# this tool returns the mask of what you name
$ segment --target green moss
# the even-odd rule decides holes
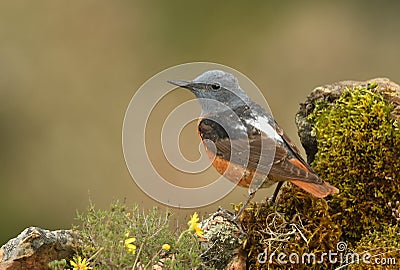
[[[398,269],[398,264],[400,261],[400,228],[397,223],[396,225],[385,226],[381,231],[374,231],[367,234],[359,241],[355,250],[355,253],[359,254],[363,254],[368,253],[375,256],[371,257],[370,261],[372,265],[365,264],[359,265],[355,264],[350,267],[350,269]],[[379,264],[377,265],[377,261]]]
[[[342,240],[354,243],[366,233],[375,230],[381,230],[392,223],[392,219],[388,213],[387,202],[399,200],[400,174],[400,132],[398,123],[390,117],[394,107],[383,98],[381,94],[375,91],[377,84],[370,83],[364,87],[357,86],[352,89],[348,89],[332,104],[328,106],[323,102],[316,102],[314,111],[307,118],[314,126],[318,143],[318,151],[312,165],[318,174],[330,183],[339,188],[340,193],[327,199],[333,213],[338,213],[334,221],[341,225],[343,231]]]

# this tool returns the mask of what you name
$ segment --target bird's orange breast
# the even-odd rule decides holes
[[[214,168],[222,175],[231,181],[242,187],[249,188],[254,178],[258,181],[263,181],[262,188],[268,187],[274,183],[268,181],[267,176],[256,172],[242,166],[229,161],[221,157],[217,156],[203,143],[207,154]]]

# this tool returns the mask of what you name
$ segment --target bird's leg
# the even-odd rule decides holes
[[[275,204],[276,199],[280,189],[282,186],[284,182],[280,181],[277,185],[271,198],[270,197],[268,201],[273,204]]]
[[[233,219],[233,221],[235,221],[239,218],[250,201],[251,201],[255,194],[257,190],[257,189],[255,190],[250,192],[247,199],[246,200],[243,204],[241,208],[240,208],[238,212]]]

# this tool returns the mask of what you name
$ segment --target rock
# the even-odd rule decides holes
[[[10,240],[0,248],[0,270],[11,269],[49,269],[48,263],[54,260],[58,260],[72,257],[79,242],[78,232],[71,230],[63,230],[51,231],[35,227],[29,227],[22,232],[15,238]]]
[[[307,155],[307,159],[308,163],[312,163],[318,150],[317,142],[312,126],[307,119],[307,116],[314,110],[316,101],[321,100],[327,102],[327,106],[332,103],[338,98],[339,98],[345,89],[350,89],[356,86],[363,86],[367,87],[370,85],[378,85],[374,90],[380,93],[393,104],[394,110],[392,114],[393,118],[400,122],[400,86],[386,78],[376,78],[365,81],[343,81],[318,87],[313,90],[304,103],[300,103],[300,108],[296,115],[295,119],[298,130],[299,137]]]
[[[225,269],[228,270],[245,270],[247,266],[247,255],[245,251],[244,251],[242,247],[238,247],[234,252],[235,256],[233,258],[229,263]]]
[[[202,245],[205,250],[201,255],[204,265],[208,268],[239,270],[244,269],[246,264],[245,255],[241,245],[244,238],[244,236],[240,229],[235,222],[232,221],[233,217],[233,214],[221,208],[219,210],[201,223],[201,227],[204,232],[204,238],[202,241]]]

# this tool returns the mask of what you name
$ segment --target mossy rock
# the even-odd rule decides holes
[[[362,236],[370,231],[380,231],[393,222],[387,202],[399,200],[400,182],[400,131],[399,127],[400,111],[400,87],[387,79],[376,79],[365,82],[353,82],[347,81],[316,88],[302,105],[296,119],[302,143],[306,150],[309,162],[312,161],[312,166],[321,177],[339,189],[340,193],[327,199],[328,203],[331,208],[331,214],[335,215],[334,221],[342,227],[342,240],[354,245]]]
[[[321,257],[321,254],[330,250],[335,251],[341,235],[341,229],[333,220],[326,200],[316,198],[288,182],[282,189],[276,205],[270,203],[252,204],[245,211],[241,218],[241,223],[244,230],[248,235],[247,239],[244,243],[244,249],[246,250],[248,259],[248,269],[311,269],[327,269],[335,266],[326,260],[318,263]],[[306,257],[303,259],[301,256],[312,253],[316,255],[315,259]],[[292,257],[290,258],[291,254],[297,254],[300,258]],[[284,259],[278,254],[285,254]]]

